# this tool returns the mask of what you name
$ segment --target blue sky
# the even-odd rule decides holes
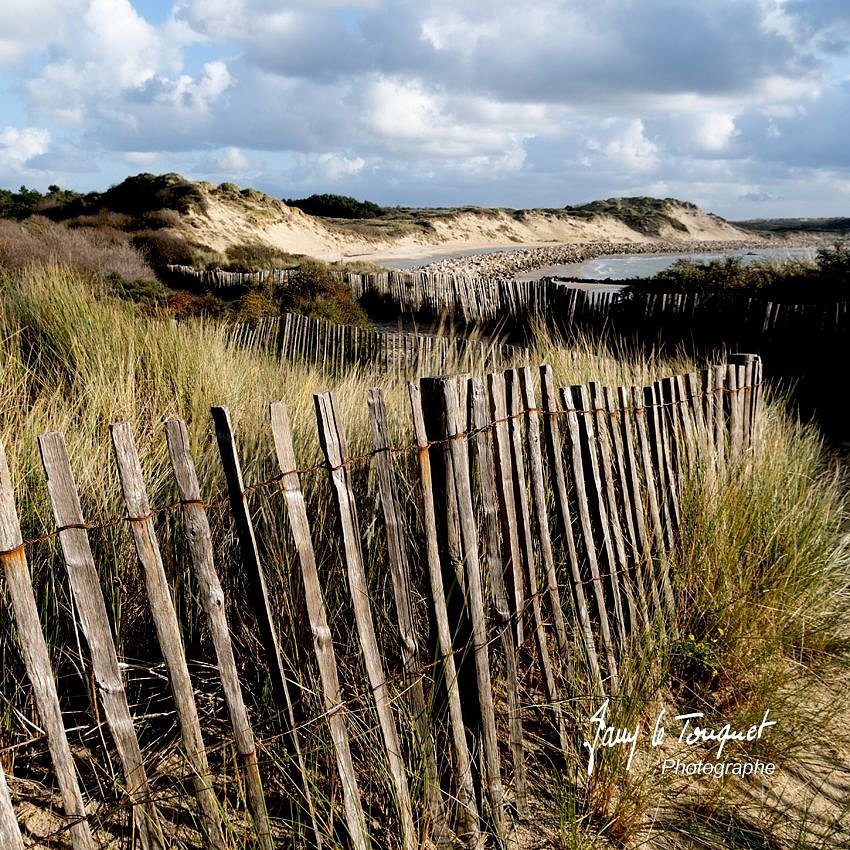
[[[194,179],[254,186],[280,198],[333,191],[392,205],[560,206],[617,195],[645,194],[686,199],[727,217],[850,215],[850,3],[843,0],[550,0],[522,4],[511,0],[195,0],[31,0],[26,4],[0,3],[0,187],[102,189],[140,171],[176,171]]]

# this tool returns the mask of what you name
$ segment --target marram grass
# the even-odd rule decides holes
[[[267,403],[282,398],[289,408],[298,465],[309,466],[321,458],[311,394],[331,388],[354,454],[371,448],[365,393],[373,385],[385,389],[393,444],[412,442],[405,380],[360,367],[332,376],[317,368],[282,364],[264,354],[233,348],[223,327],[200,319],[179,324],[151,316],[61,268],[33,268],[0,282],[0,436],[9,456],[25,536],[37,536],[54,527],[36,441],[46,431],[64,432],[87,520],[95,523],[124,513],[108,433],[109,422],[128,419],[136,437],[152,506],[175,500],[162,425],[170,415],[186,419],[204,497],[221,496],[224,489],[209,406],[229,406],[247,485],[276,474]],[[809,756],[812,739],[827,738],[839,749],[847,744],[827,719],[841,710],[836,682],[845,681],[849,560],[844,488],[813,430],[790,422],[781,403],[767,399],[759,446],[743,467],[718,485],[697,469],[683,497],[682,544],[672,563],[681,640],[673,645],[636,641],[625,664],[617,708],[625,722],[648,725],[661,706],[697,705],[716,716],[746,720],[769,708],[783,719],[778,734],[757,751],[790,766]],[[531,787],[548,847],[646,846],[701,847],[829,847],[846,843],[840,801],[825,815],[812,804],[790,826],[767,797],[756,805],[735,783],[715,784],[705,793],[661,780],[645,757],[630,772],[615,755],[602,761],[591,782],[582,776],[592,688],[575,664],[572,685],[563,695],[576,751],[568,764],[537,750],[530,758]],[[92,542],[121,650],[128,663],[134,710],[152,717],[140,730],[147,758],[164,766],[154,782],[159,794],[180,796],[180,785],[165,779],[177,749],[162,671],[157,665],[135,559],[125,528],[92,532]],[[379,845],[394,846],[394,823],[374,715],[367,705],[345,583],[336,544],[331,496],[323,473],[303,477],[329,612],[351,710],[352,745]],[[251,495],[275,604],[308,717],[321,715],[296,561],[281,515],[280,497],[273,489]],[[703,367],[686,356],[649,356],[579,340],[568,347],[538,329],[529,364],[550,363],[559,386],[597,380],[607,385],[638,384]],[[291,759],[280,745],[280,721],[270,707],[265,679],[245,677],[265,768],[272,814],[283,842],[303,843],[308,832],[303,804],[287,802],[294,784]],[[56,544],[32,546],[30,559],[62,690],[76,693],[85,675],[72,648],[76,640]],[[209,644],[188,569],[179,516],[162,515],[157,526],[189,656],[198,660],[192,674],[211,681]],[[209,512],[238,656],[248,660],[260,654],[227,510]],[[378,500],[364,464],[353,470],[376,618],[392,610]],[[13,745],[30,733],[31,715],[9,615],[0,624],[0,693],[5,694],[1,737]],[[216,771],[229,778],[222,789],[234,847],[253,846],[243,823],[226,723],[212,698],[199,704]],[[303,737],[320,821],[331,835],[342,830],[330,743],[322,725],[313,723]],[[83,769],[86,792],[96,798],[113,782],[98,742],[87,739],[91,768]],[[403,501],[416,505],[417,482],[414,458],[396,456]],[[168,815],[183,826],[174,847],[190,847],[197,839],[188,806],[175,804]],[[123,813],[100,813],[118,848],[128,846]],[[421,552],[421,530],[414,518],[405,530],[409,552]],[[410,785],[421,795],[424,775],[420,766]],[[15,772],[24,772],[23,756],[16,757]],[[399,653],[390,636],[385,650]],[[72,708],[87,717],[85,704]]]

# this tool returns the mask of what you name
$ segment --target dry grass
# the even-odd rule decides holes
[[[105,226],[70,228],[36,215],[22,223],[0,220],[0,269],[16,276],[31,267],[58,266],[87,277],[103,280],[113,273],[125,280],[155,279],[154,273],[136,249],[130,244],[128,235],[113,227]]]
[[[86,277],[60,268],[28,268],[4,278],[0,291],[0,387],[3,414],[0,430],[17,488],[25,536],[53,528],[36,441],[45,430],[64,432],[87,518],[95,522],[123,513],[108,435],[109,422],[126,419],[133,425],[152,505],[166,505],[175,498],[162,430],[163,420],[176,414],[187,421],[204,497],[220,496],[224,486],[208,408],[222,404],[230,408],[248,485],[276,474],[267,417],[268,402],[283,398],[291,412],[297,462],[306,468],[321,458],[311,394],[332,388],[354,454],[371,448],[364,392],[376,384],[386,391],[392,442],[406,446],[412,439],[404,380],[363,367],[332,376],[312,367],[282,365],[262,354],[233,348],[221,326],[199,319],[178,324],[147,316]],[[722,640],[711,644],[718,677],[689,676],[681,667],[682,645],[661,653],[652,645],[635,643],[624,669],[623,721],[647,721],[664,701],[699,700],[718,715],[746,719],[763,706],[783,712],[783,734],[776,737],[777,756],[793,759],[811,716],[805,692],[818,677],[827,677],[846,649],[848,560],[842,486],[824,460],[816,434],[789,423],[776,404],[768,408],[761,447],[741,471],[716,488],[696,469],[686,500],[682,547],[674,564],[682,633],[710,641],[723,628]],[[576,739],[575,761],[564,766],[535,739],[532,774],[542,825],[556,847],[588,847],[603,841],[627,847],[650,846],[651,822],[673,798],[650,764],[628,774],[616,759],[607,759],[591,785],[580,781],[590,684],[575,670],[565,702]],[[172,714],[127,530],[120,526],[91,533],[102,584],[130,672],[130,691],[158,794],[186,794],[168,775],[177,747]],[[354,735],[354,750],[378,838],[393,847],[396,827],[352,622],[327,481],[321,472],[302,477]],[[269,796],[281,840],[306,845],[303,807],[292,806],[292,762],[280,743],[280,720],[270,705],[253,619],[245,600],[245,581],[227,512],[211,510],[218,564],[229,600],[228,611],[259,736]],[[196,681],[204,681],[201,711],[216,770],[228,777],[221,787],[235,846],[252,846],[240,832],[243,823],[221,707],[212,696],[211,651],[188,568],[183,530],[176,511],[159,516],[157,528]],[[307,719],[321,714],[295,552],[281,521],[282,505],[274,487],[250,496],[292,675],[303,686],[301,711]],[[580,341],[569,352],[538,333],[532,360],[551,362],[559,386],[598,380],[607,385],[638,384],[697,366],[683,356],[661,360]],[[48,543],[30,548],[35,583],[64,692],[79,700],[84,673],[58,553]],[[366,463],[352,468],[375,613],[387,659],[398,661],[380,513]],[[2,732],[6,743],[18,743],[31,732],[24,719],[32,716],[9,617],[0,626],[0,691],[4,696]],[[332,749],[323,724],[306,724],[304,738],[322,821],[330,835],[340,826]],[[414,456],[401,453],[396,460],[407,519],[406,534],[418,581],[423,571]],[[79,733],[89,755],[81,768],[88,793],[110,797],[112,781],[103,748],[89,731]],[[189,847],[197,837],[183,802],[168,815],[184,827],[174,847]],[[686,843],[700,822],[679,816],[675,846],[716,846]],[[103,812],[104,821],[127,846],[125,816]],[[85,699],[68,707],[69,717],[91,730]],[[741,798],[731,793],[714,801],[717,823]],[[817,847],[805,835],[795,844],[738,843],[738,847]],[[538,719],[528,727],[542,741],[550,731]],[[16,772],[26,772],[24,755],[17,755]],[[413,785],[421,788],[421,771],[414,767]],[[40,752],[32,751],[29,764],[39,764]],[[400,707],[401,725],[411,723]]]

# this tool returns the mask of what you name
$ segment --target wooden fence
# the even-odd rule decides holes
[[[732,293],[621,292],[614,290],[584,290],[556,278],[519,280],[427,271],[392,271],[367,274],[335,273],[358,299],[377,299],[399,312],[431,319],[448,316],[466,323],[495,322],[511,319],[537,318],[555,320],[564,328],[586,324],[608,324],[624,331],[649,324],[663,328],[686,319],[694,323],[733,325],[741,339],[756,339],[784,329],[805,333],[846,334],[850,328],[850,301],[786,303]],[[282,285],[295,273],[290,270],[238,273],[168,266],[168,279],[176,285],[189,285],[204,288],[249,288],[269,280]]]
[[[561,697],[580,681],[593,697],[614,694],[633,639],[667,641],[677,637],[676,578],[669,569],[678,538],[685,482],[698,473],[715,482],[746,461],[759,437],[762,363],[753,355],[735,355],[727,364],[638,387],[604,387],[597,383],[557,388],[550,367],[514,369],[481,377],[427,377],[409,385],[411,436],[404,444],[390,445],[385,397],[377,388],[367,394],[373,448],[353,456],[332,393],[314,395],[316,424],[323,459],[310,467],[294,455],[288,412],[282,401],[270,405],[269,424],[278,472],[269,480],[245,485],[237,440],[226,408],[212,409],[217,444],[227,484],[226,502],[238,541],[263,658],[235,658],[211,532],[217,501],[199,487],[185,423],[175,418],[164,425],[179,503],[151,508],[130,424],[113,424],[111,438],[126,509],[124,516],[93,523],[85,519],[62,434],[48,433],[38,439],[56,526],[38,540],[58,540],[70,589],[80,636],[88,648],[94,693],[119,762],[113,794],[132,807],[135,836],[143,850],[171,847],[174,831],[154,790],[156,767],[143,757],[138,735],[145,715],[134,717],[90,536],[98,528],[125,524],[133,542],[157,639],[167,670],[203,847],[233,847],[196,704],[203,694],[192,679],[153,518],[180,515],[194,582],[215,650],[220,693],[229,718],[253,843],[264,850],[280,845],[279,824],[268,812],[264,787],[275,781],[277,763],[261,760],[241,684],[252,669],[268,677],[271,701],[280,710],[294,783],[285,789],[304,816],[298,846],[329,847],[342,840],[358,850],[372,846],[376,827],[387,845],[413,850],[427,837],[443,848],[458,838],[473,848],[489,835],[509,843],[517,819],[529,817],[529,738],[568,754],[572,734]],[[0,445],[0,563],[39,722],[47,741],[73,850],[100,846],[90,813],[100,802],[81,790],[27,564],[34,541],[23,541],[10,469]],[[303,607],[274,600],[268,583],[283,567],[270,562],[252,496],[274,493],[294,550],[293,579],[303,589]],[[384,541],[391,602],[384,608],[375,597],[375,564],[365,558],[363,478],[375,476],[382,522],[370,531]],[[308,622],[319,711],[306,718],[304,688],[294,688],[287,617]],[[352,633],[344,636],[329,612],[328,562],[317,557],[321,536],[334,535],[346,581]],[[14,810],[16,782],[0,770],[0,846],[12,850],[24,846]],[[332,492],[334,523],[312,523],[304,485],[324,477]],[[340,667],[347,654],[354,656],[369,686],[347,694]],[[334,755],[319,766],[309,741],[325,729]],[[377,717],[369,747],[361,740],[366,715]],[[383,767],[364,778],[364,748]]]
[[[294,314],[284,315],[236,325],[231,337],[234,344],[273,353],[283,362],[313,364],[335,373],[358,363],[382,371],[409,375],[441,373],[458,367],[478,371],[494,368],[502,362],[527,356],[527,351],[521,347],[468,335],[376,331],[372,329],[339,324]]]

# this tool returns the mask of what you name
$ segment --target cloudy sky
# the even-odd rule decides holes
[[[788,215],[850,215],[850,2],[844,0],[265,0],[0,0],[0,187],[103,189],[134,173],[176,171],[195,179],[251,185],[281,198],[334,191],[391,205],[559,206],[619,195],[678,196],[731,218]]]

